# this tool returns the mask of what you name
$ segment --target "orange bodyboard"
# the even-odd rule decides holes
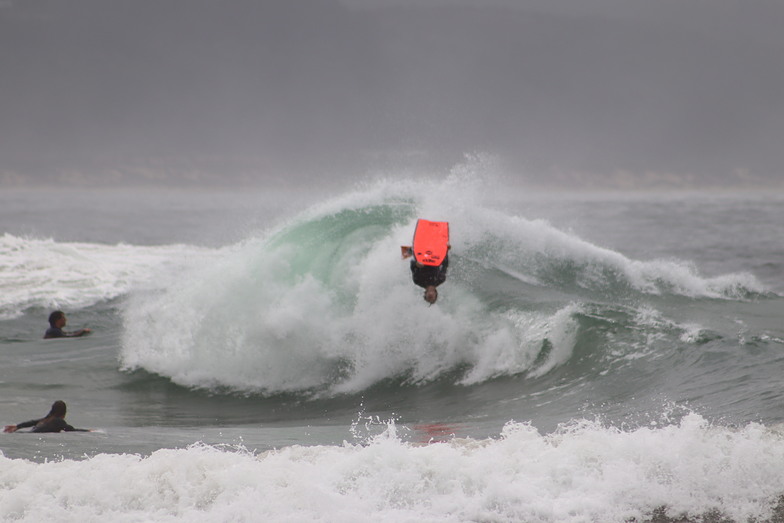
[[[448,222],[438,222],[419,219],[415,230],[413,244],[413,253],[416,261],[424,265],[437,266],[441,265],[448,252],[449,242],[449,226]]]

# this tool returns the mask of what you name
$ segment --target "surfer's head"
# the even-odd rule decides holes
[[[66,414],[66,406],[65,402],[59,400],[54,402],[49,413],[46,417],[48,418],[55,417],[60,418],[64,418]]]
[[[62,328],[65,324],[65,321],[63,321],[62,325],[58,325],[59,320],[65,320],[65,315],[63,311],[58,310],[51,313],[49,317],[49,322],[50,326]]]
[[[430,285],[425,288],[424,294],[424,298],[428,303],[433,304],[437,301],[438,296],[438,292],[436,286]]]

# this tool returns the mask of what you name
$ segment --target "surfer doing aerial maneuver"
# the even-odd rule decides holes
[[[435,222],[419,219],[415,230],[413,246],[401,246],[401,252],[404,259],[413,256],[410,265],[413,282],[424,289],[424,300],[433,305],[438,297],[437,287],[445,281],[448,267],[448,251],[451,247],[449,243],[449,229],[448,222]]]

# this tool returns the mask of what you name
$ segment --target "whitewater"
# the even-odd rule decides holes
[[[16,521],[312,521],[773,521],[784,516],[784,407],[781,403],[784,298],[784,195],[759,193],[542,194],[470,167],[430,179],[382,179],[331,192],[90,192],[11,190],[0,193],[0,412],[4,425],[43,416],[56,398],[68,402],[70,424],[96,430],[85,434],[2,434],[0,438],[0,519]],[[428,307],[400,255],[400,245],[409,244],[417,217],[451,222],[450,270],[436,305]],[[49,311],[65,309],[71,329],[90,327],[95,333],[81,339],[41,340]]]

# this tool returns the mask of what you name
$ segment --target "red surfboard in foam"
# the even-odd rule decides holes
[[[448,222],[438,222],[419,219],[415,230],[413,244],[413,253],[417,262],[424,265],[439,266],[447,255],[449,243],[449,226]]]

